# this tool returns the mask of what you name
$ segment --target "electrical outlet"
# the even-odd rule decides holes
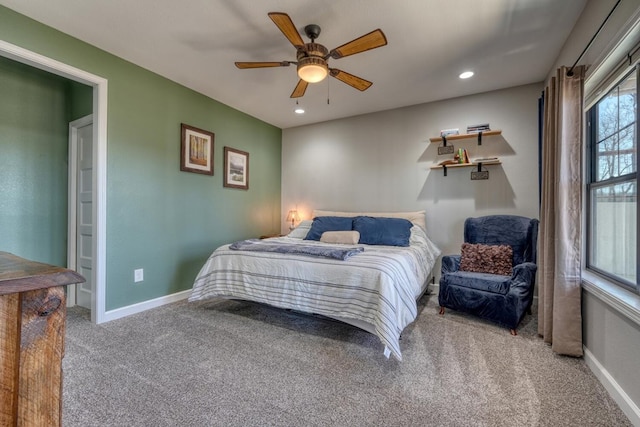
[[[137,269],[135,270],[134,271],[134,283],[141,282],[144,280],[144,270],[142,269]]]

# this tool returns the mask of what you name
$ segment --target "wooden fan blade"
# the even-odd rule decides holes
[[[372,82],[366,80],[341,70],[332,68],[330,71],[330,75],[343,82],[361,91],[368,89],[372,84]]]
[[[387,45],[387,40],[385,35],[379,28],[369,33],[331,50],[330,55],[332,58],[337,59],[383,46]]]
[[[291,43],[297,48],[302,48],[305,44],[296,28],[291,19],[286,13],[276,12],[269,12],[268,15],[280,30]]]
[[[308,82],[304,81],[305,80],[300,79],[294,90],[291,95],[290,98],[297,98],[302,97],[305,93],[306,89],[308,85]]]
[[[235,62],[236,67],[242,69],[258,68],[277,67],[282,67],[291,65],[289,61],[283,61],[281,62]]]

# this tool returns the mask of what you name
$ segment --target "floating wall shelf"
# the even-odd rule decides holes
[[[501,161],[497,160],[497,161],[478,162],[478,163],[473,162],[471,163],[451,164],[445,165],[435,165],[430,167],[430,169],[441,169],[448,168],[446,169],[454,168],[475,167],[482,166],[497,165],[501,164]]]
[[[479,144],[481,144],[482,138],[484,136],[490,136],[501,135],[502,131],[500,130],[489,130],[481,132],[468,134],[448,135],[445,137],[439,136],[430,138],[430,143],[445,143],[449,141],[468,139],[477,139]]]
[[[430,138],[430,142],[442,144],[438,149],[438,154],[453,154],[453,145],[447,147],[447,142],[473,139],[477,140],[477,144],[481,146],[483,136],[492,136],[501,135],[502,130],[489,130],[481,132],[442,136]],[[500,165],[501,161],[497,158],[487,158],[486,161],[479,161],[467,163],[455,163],[440,165],[434,165],[429,168],[434,169],[443,169],[443,176],[447,176],[447,170],[451,168],[466,168],[475,167],[478,171],[472,171],[471,176],[471,180],[483,180],[489,178],[489,171],[482,171],[482,165]],[[475,160],[481,160],[479,158]]]
[[[477,167],[477,176],[475,172],[472,172],[471,180],[482,179],[488,179],[488,171],[482,172],[482,166],[498,165],[502,164],[500,160],[491,160],[486,162],[476,162],[456,164],[439,165],[435,165],[430,167],[432,169],[443,169],[443,175],[447,177],[447,169],[454,168]]]

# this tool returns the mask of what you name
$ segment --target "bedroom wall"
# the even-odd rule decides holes
[[[67,252],[67,170],[68,122],[91,113],[92,92],[90,88],[49,73],[0,57],[0,153],[0,195],[0,250],[12,252],[34,260],[62,266],[66,266]]]
[[[583,278],[582,305],[583,327],[583,343],[587,363],[630,419],[634,425],[640,425],[640,360],[637,356],[640,351],[640,296],[605,283],[592,275]],[[550,73],[554,73],[556,68],[561,65],[572,65],[585,47],[616,3],[616,0],[589,0]],[[636,22],[640,13],[640,0],[623,0],[607,22],[580,64],[594,64],[607,56],[623,34],[623,29],[630,28],[628,24]],[[640,40],[640,34],[635,34],[636,40]],[[612,292],[607,286],[613,286]]]
[[[280,188],[281,130],[186,88],[88,44],[68,36],[0,6],[0,39],[108,79],[106,274],[106,311],[116,309],[189,289],[199,269],[213,249],[223,243],[277,231],[280,225]],[[180,122],[215,132],[214,176],[180,172],[179,167]],[[223,188],[222,170],[224,145],[249,152],[250,178],[248,191]],[[133,284],[133,270],[137,268],[144,268],[144,282]]]
[[[310,219],[313,209],[380,211],[426,210],[428,233],[445,254],[458,253],[463,239],[463,222],[467,217],[501,213],[538,217],[538,101],[542,88],[541,83],[403,108],[312,125],[283,130],[282,179],[282,213],[297,206],[304,218]],[[429,137],[438,136],[441,129],[459,128],[463,134],[467,125],[487,122],[495,129],[502,129],[502,136],[485,137],[481,146],[474,141],[454,142],[455,147],[466,148],[472,157],[499,156],[503,165],[488,167],[491,179],[484,181],[470,181],[471,168],[449,170],[446,178],[441,170],[431,170],[430,166],[451,156],[437,156],[437,144],[429,144]],[[283,221],[281,230],[286,231],[289,224]],[[435,270],[439,279],[439,264]]]

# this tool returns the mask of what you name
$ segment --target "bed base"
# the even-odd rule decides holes
[[[375,329],[375,325],[371,323],[357,319],[349,318],[338,316],[331,316],[312,313],[294,309],[280,307],[261,302],[257,302],[257,303],[271,306],[276,308],[294,312],[309,316],[322,317],[335,320],[355,327],[377,336]],[[423,284],[419,293],[416,297],[416,301],[418,301],[426,294],[430,294],[429,285],[435,285],[435,277],[431,273]],[[233,300],[243,301],[242,299],[230,296],[219,296],[222,298]],[[256,302],[255,300],[250,302]]]
[[[375,325],[371,323],[363,321],[358,319],[346,318],[338,316],[322,316],[327,317],[354,326],[367,332],[376,335],[375,329]],[[418,301],[426,294],[430,294],[429,285],[435,284],[435,278],[431,273],[427,279],[422,286],[420,292],[416,298],[416,301]],[[308,313],[301,312],[304,314],[310,314]]]

